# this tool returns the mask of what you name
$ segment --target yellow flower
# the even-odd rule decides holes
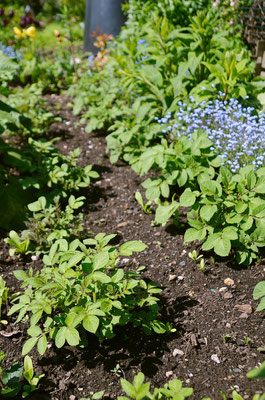
[[[54,35],[57,37],[60,37],[60,32],[59,31],[55,29],[54,31]]]
[[[26,36],[27,36],[31,39],[35,38],[36,36],[36,28],[33,26],[31,26],[25,30],[22,31],[24,31]]]
[[[19,29],[20,28],[15,27],[13,28],[15,35],[15,37],[18,39],[23,38],[25,36],[24,32]]]

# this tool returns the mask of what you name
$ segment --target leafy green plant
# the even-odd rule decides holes
[[[8,316],[19,311],[17,322],[21,321],[26,315],[30,317],[29,339],[24,344],[22,354],[27,354],[36,344],[40,354],[44,354],[47,348],[47,336],[54,340],[56,347],[61,348],[66,342],[72,346],[77,346],[80,342],[84,344],[86,339],[85,335],[86,331],[96,334],[100,341],[114,337],[114,325],[124,325],[130,322],[135,326],[143,326],[144,331],[149,335],[153,329],[156,333],[163,333],[173,331],[169,324],[164,324],[156,319],[158,311],[158,298],[153,295],[162,291],[155,282],[146,283],[141,277],[142,266],[136,271],[125,271],[117,266],[120,256],[125,255],[127,256],[145,249],[146,245],[140,242],[134,241],[125,243],[118,249],[107,244],[115,235],[107,235],[100,233],[93,239],[87,239],[82,242],[76,239],[69,244],[64,238],[57,241],[51,246],[49,254],[44,256],[43,261],[45,266],[34,274],[33,269],[29,270],[28,274],[24,271],[14,271],[16,278],[22,282],[22,287],[26,288],[23,294],[18,295],[12,302],[16,302],[9,311]]]
[[[30,153],[32,158],[29,169],[33,176],[22,181],[23,188],[34,187],[39,189],[46,185],[56,193],[65,197],[67,193],[81,188],[88,187],[91,181],[91,178],[95,178],[99,177],[98,173],[92,170],[92,166],[88,165],[83,168],[77,165],[80,149],[78,148],[72,151],[66,156],[60,153],[53,145],[52,141],[36,140],[29,138],[29,148],[26,153],[30,158]]]
[[[22,232],[20,236],[14,231],[9,232],[9,238],[5,239],[6,243],[13,247],[8,251],[11,256],[17,253],[22,254],[35,253],[39,254],[48,250],[56,240],[63,238],[67,239],[71,238],[80,237],[81,233],[83,230],[83,213],[75,214],[76,210],[84,204],[84,196],[76,198],[72,195],[68,199],[68,204],[64,208],[60,202],[60,197],[55,197],[52,203],[47,202],[47,200],[44,196],[40,197],[37,201],[28,205],[28,209],[34,214],[25,222],[27,229]]]
[[[23,88],[18,88],[12,92],[8,99],[8,104],[22,114],[24,118],[28,118],[30,122],[27,127],[21,125],[21,134],[24,136],[29,136],[33,138],[43,137],[48,135],[49,127],[52,123],[61,121],[61,117],[55,117],[52,112],[45,110],[46,100],[43,98],[41,98],[41,89],[35,84],[29,85]]]
[[[7,308],[7,300],[9,288],[5,285],[5,282],[1,276],[0,277],[0,324],[7,324],[7,321],[1,319],[2,315],[2,304],[4,303],[6,306],[6,310]]]
[[[23,387],[23,391],[22,396],[24,398],[34,391],[35,391],[40,380],[41,379],[45,376],[44,374],[40,375],[34,375],[34,371],[32,361],[30,357],[27,355],[24,359],[24,370],[23,375],[26,380],[28,383],[28,385],[24,385]]]
[[[45,375],[34,375],[33,365],[30,357],[26,356],[24,360],[24,373],[23,370],[23,366],[20,362],[16,362],[4,372],[2,370],[1,364],[6,355],[2,351],[0,354],[0,367],[1,383],[3,387],[0,391],[0,394],[4,397],[14,397],[22,391],[21,396],[25,398],[31,393],[36,390],[40,379]],[[24,379],[29,383],[25,385],[20,380],[24,375]]]
[[[260,302],[256,310],[257,311],[261,311],[265,309],[265,281],[260,281],[255,287],[253,292],[253,296],[254,300],[256,300],[260,299]]]
[[[163,388],[159,388],[155,387],[153,393],[150,392],[150,382],[144,383],[144,373],[139,372],[134,378],[132,383],[124,379],[121,379],[121,385],[124,391],[128,397],[124,396],[119,396],[117,400],[127,400],[131,399],[138,400],[164,400],[168,399],[173,400],[183,400],[193,395],[193,388],[183,387],[183,382],[177,379],[174,379],[168,382]],[[245,400],[234,390],[232,393],[232,400]],[[254,395],[253,400],[265,400],[265,392],[262,396],[258,394]],[[222,392],[221,394],[224,400],[229,398]],[[212,400],[209,398],[204,398],[201,400]]]
[[[236,249],[237,257],[237,262],[249,264],[257,257],[259,247],[265,246],[264,225],[265,227],[265,201],[264,197],[265,189],[265,169],[261,168],[255,172],[253,166],[249,166],[240,169],[238,174],[234,175],[225,167],[221,166],[219,175],[216,180],[204,178],[199,180],[200,190],[196,191],[187,188],[180,198],[180,205],[193,208],[188,213],[188,222],[191,228],[186,231],[184,239],[187,242],[197,240],[204,241],[202,248],[206,251],[213,249],[216,254],[220,256],[225,257],[229,255],[232,247]]]
[[[194,261],[196,261],[194,262],[200,261],[199,264],[197,264],[200,270],[203,272],[205,267],[205,261],[203,257],[203,255],[197,255],[197,251],[196,250],[192,250],[194,251],[188,253],[189,258],[190,258]]]
[[[118,397],[118,400],[129,400],[129,398],[136,399],[134,400],[151,399],[155,400],[162,399],[176,399],[183,400],[193,394],[193,388],[183,388],[180,380],[175,379],[171,381],[162,388],[155,388],[153,394],[150,393],[150,383],[144,383],[144,374],[140,372],[134,377],[132,384],[125,379],[121,379],[121,383],[122,387],[125,392],[129,397],[121,396]]]
[[[9,251],[10,256],[12,256],[16,253],[23,255],[27,255],[30,251],[30,241],[29,239],[25,239],[18,235],[19,234],[15,231],[13,230],[9,232],[9,237],[3,240],[12,247]],[[31,248],[32,251],[34,249],[32,248]]]
[[[150,207],[152,203],[150,200],[145,204],[141,195],[139,191],[138,190],[135,194],[135,198],[138,203],[142,208],[142,209],[144,212],[144,213],[148,214],[152,213],[151,207]]]

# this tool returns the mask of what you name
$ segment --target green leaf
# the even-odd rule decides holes
[[[215,205],[204,205],[200,210],[200,214],[201,218],[208,222],[209,221],[210,221],[213,216],[217,211],[217,206]]]
[[[65,327],[61,327],[58,331],[55,338],[55,344],[57,348],[61,348],[65,344],[66,336],[66,332],[67,328]]]
[[[88,331],[95,334],[98,328],[99,324],[99,318],[93,315],[89,315],[85,317],[82,323],[83,323],[83,327]]]
[[[92,400],[98,400],[102,398],[104,394],[104,391],[99,391],[101,392],[96,392],[96,393],[92,395]]]
[[[263,297],[260,302],[257,308],[256,307],[256,311],[263,311],[265,308],[265,297]]]
[[[211,196],[218,194],[219,196],[222,194],[222,190],[221,186],[218,182],[207,180],[209,181],[204,181],[200,183],[200,186],[202,193]]]
[[[180,206],[184,207],[188,207],[192,206],[195,202],[196,201],[196,197],[194,193],[192,192],[190,188],[187,188],[180,197]]]
[[[80,340],[80,338],[78,330],[71,326],[67,328],[65,333],[65,337],[67,341],[70,346],[77,346],[79,344]]]
[[[206,228],[198,229],[200,230],[193,228],[189,228],[185,233],[184,238],[184,242],[192,242],[196,240],[200,241],[204,239],[207,233]]]
[[[265,281],[262,281],[258,283],[255,287],[253,292],[253,296],[254,300],[256,300],[264,296],[265,296]]]
[[[23,373],[23,366],[20,362],[16,362],[3,373],[2,378],[2,383],[9,388],[13,389],[16,388],[17,384]]]
[[[229,239],[230,240],[234,240],[238,239],[237,229],[235,227],[231,226],[229,227],[227,227],[223,229],[222,234],[223,238]]]
[[[213,233],[212,235],[211,233],[203,244],[203,250],[207,251],[212,249],[220,239],[221,235],[221,233]]]
[[[40,211],[45,208],[46,204],[46,198],[43,196],[42,196],[35,202],[31,203],[28,205],[28,209],[33,212],[37,212]]]
[[[265,377],[265,361],[264,361],[259,368],[255,368],[250,371],[247,373],[247,377],[251,379],[264,379]]]
[[[153,66],[149,65],[145,65],[141,67],[140,72],[146,79],[154,84],[159,87],[161,86],[163,82],[163,78],[161,74],[157,68]]]
[[[94,270],[102,269],[103,268],[108,264],[109,260],[109,253],[107,252],[102,252],[100,253],[95,255],[94,258],[93,264]]]
[[[39,354],[42,355],[44,354],[47,348],[47,339],[46,335],[43,335],[38,341],[37,347],[38,349]]]
[[[163,227],[168,221],[172,215],[176,212],[179,207],[179,203],[175,202],[174,202],[171,204],[166,206],[164,205],[159,205],[156,210],[155,219],[156,223],[161,224],[162,224]]]
[[[24,360],[24,376],[29,383],[32,380],[33,376],[33,366],[31,358],[27,355]]]
[[[121,385],[123,389],[127,395],[134,399],[136,399],[136,392],[132,384],[126,380],[125,379],[121,379]]]
[[[144,374],[141,372],[140,372],[134,377],[133,384],[134,388],[135,386],[136,391],[138,391],[143,383],[144,381]]]
[[[128,241],[120,246],[119,251],[120,254],[123,255],[128,256],[133,254],[133,252],[139,252],[144,251],[147,247],[144,243],[137,241]]]
[[[68,269],[74,266],[78,265],[79,262],[83,259],[84,255],[83,253],[80,253],[76,254],[69,259],[68,263],[66,268]]]
[[[22,350],[22,355],[24,356],[30,352],[37,342],[38,341],[38,337],[33,337],[29,339],[24,343]]]
[[[109,283],[111,282],[111,278],[106,274],[100,271],[96,271],[92,274],[91,278],[95,281],[98,281],[104,283]]]
[[[28,277],[25,271],[21,270],[17,270],[13,272],[13,273],[18,280],[24,281],[28,279]]]
[[[229,255],[231,248],[231,244],[230,240],[225,237],[220,237],[220,238],[217,242],[214,247],[214,250],[216,254],[222,256],[222,257],[226,257]]]
[[[33,325],[35,326],[31,326],[27,331],[28,334],[33,337],[36,337],[42,334],[42,330],[39,326]]]

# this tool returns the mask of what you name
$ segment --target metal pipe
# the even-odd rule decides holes
[[[122,0],[86,0],[85,30],[84,41],[84,52],[91,51],[96,54],[97,50],[93,45],[94,38],[91,37],[91,33],[95,32],[99,27],[101,33],[111,34],[115,36],[119,33],[122,26],[124,22],[124,18],[122,12]]]

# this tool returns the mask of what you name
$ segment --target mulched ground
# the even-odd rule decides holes
[[[184,381],[184,385],[194,387],[194,399],[199,400],[204,396],[221,399],[220,391],[231,394],[232,388],[236,388],[247,399],[251,399],[255,392],[264,393],[264,381],[249,381],[245,373],[265,360],[260,348],[265,346],[264,312],[255,313],[257,302],[253,302],[252,293],[255,284],[264,279],[265,263],[245,269],[236,266],[229,262],[206,260],[206,270],[203,274],[187,254],[196,246],[184,247],[183,242],[183,227],[178,228],[169,224],[165,228],[150,225],[154,216],[144,214],[134,197],[134,193],[141,188],[141,179],[123,162],[111,166],[105,151],[105,137],[99,134],[87,135],[82,128],[77,126],[78,119],[73,116],[68,105],[69,99],[51,94],[49,98],[51,108],[64,120],[51,126],[51,135],[63,137],[57,145],[64,154],[77,147],[81,149],[81,165],[92,164],[100,174],[100,179],[84,192],[87,198],[84,210],[86,217],[86,227],[94,232],[117,233],[117,244],[130,240],[142,240],[149,247],[137,256],[123,259],[123,264],[134,269],[141,264],[147,266],[143,276],[159,283],[163,289],[160,305],[162,320],[170,322],[177,329],[175,334],[145,336],[141,330],[133,329],[129,326],[118,329],[116,338],[100,344],[93,335],[89,336],[89,346],[84,349],[67,346],[59,350],[52,346],[42,358],[34,350],[31,354],[38,373],[46,373],[38,393],[34,392],[30,399],[72,400],[90,396],[94,392],[105,390],[105,398],[115,398],[122,393],[119,382],[121,377],[131,380],[135,373],[142,371],[153,386],[163,386],[167,381],[176,377]],[[7,327],[1,326],[0,337],[0,349],[7,354],[3,367],[9,366],[14,360],[21,360],[21,348],[27,337],[25,324],[13,325],[14,318]],[[1,238],[0,249],[0,272],[12,292],[19,290],[13,274],[12,270],[40,267],[40,261],[22,260],[8,257],[8,248]],[[56,105],[62,107],[58,112]],[[7,233],[2,232],[3,239]]]

